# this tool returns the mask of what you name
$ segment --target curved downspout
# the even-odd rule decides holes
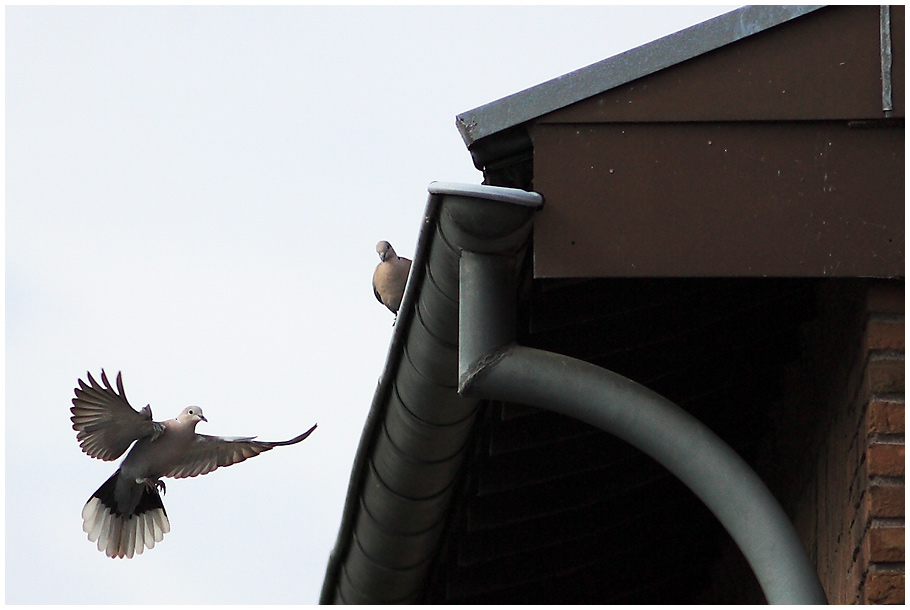
[[[768,601],[774,604],[823,604],[827,601],[815,570],[785,512],[761,480],[736,452],[694,417],[670,401],[621,375],[576,359],[515,344],[516,264],[510,257],[463,251],[460,260],[459,355],[459,392],[474,397],[515,402],[558,412],[582,420],[625,440],[658,461],[687,485],[709,508],[729,532],[751,566]]]

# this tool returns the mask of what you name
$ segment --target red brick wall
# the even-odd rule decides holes
[[[904,604],[904,289],[903,282],[861,284],[857,323],[848,325],[860,330],[858,339],[852,339],[846,383],[832,386],[838,389],[829,404],[834,412],[820,439],[814,480],[805,487],[795,521],[817,563],[822,582],[831,603],[842,604],[861,603]]]
[[[904,427],[904,286],[878,285],[870,288],[866,302],[868,316],[864,336],[865,358],[863,380],[857,399],[862,412],[857,440],[863,445],[863,455],[856,479],[856,489],[852,495],[860,502],[852,528],[852,541],[855,545],[853,569],[857,583],[857,590],[846,592],[857,603],[904,603],[904,559],[905,548],[904,525],[904,466],[905,462]]]

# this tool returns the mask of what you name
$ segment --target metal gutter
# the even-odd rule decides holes
[[[465,446],[472,430],[479,398],[462,397],[458,392],[458,262],[463,249],[523,256],[531,229],[531,217],[543,200],[538,194],[493,187],[432,183],[412,268],[381,379],[374,396],[354,462],[338,538],[327,567],[319,603],[405,603],[418,601],[447,516],[452,488],[462,464]]]
[[[817,10],[824,6],[761,6],[744,7],[674,33],[654,41],[457,115],[456,125],[467,147],[474,155],[475,166],[481,169],[501,151],[475,151],[475,144],[487,137],[509,131],[536,118],[740,40]],[[513,140],[519,142],[523,139],[514,135]]]
[[[451,498],[480,400],[498,399],[545,408],[586,421],[631,443],[668,468],[698,495],[725,526],[753,568],[768,600],[773,603],[826,603],[816,572],[786,515],[759,478],[721,439],[676,405],[628,379],[579,360],[515,345],[517,279],[530,235],[533,214],[543,203],[539,194],[497,187],[432,183],[411,276],[383,372],[355,459],[339,537],[327,568],[320,603],[418,603],[445,524]]]
[[[463,395],[517,403],[550,410],[587,422],[622,439],[646,453],[675,475],[704,502],[729,532],[754,571],[768,602],[775,604],[826,604],[826,598],[817,574],[789,518],[761,480],[739,455],[702,423],[669,400],[624,377],[581,360],[516,344],[516,261],[504,255],[464,251],[460,263],[459,390]]]

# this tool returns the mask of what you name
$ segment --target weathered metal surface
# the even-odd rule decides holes
[[[531,129],[534,146],[534,187],[548,202],[535,221],[535,277],[783,276],[810,277],[841,276],[902,277],[904,264],[904,125],[879,129],[851,127],[847,122],[799,122],[584,124],[540,124]]]
[[[893,95],[892,80],[893,58],[891,35],[891,14],[889,6],[880,6],[880,40],[881,62],[882,102],[882,108],[884,112],[889,112],[893,111]]]

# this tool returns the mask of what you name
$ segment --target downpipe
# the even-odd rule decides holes
[[[814,567],[808,557],[788,516],[758,476],[732,448],[694,417],[664,397],[620,375],[577,359],[515,344],[516,317],[515,258],[463,251],[460,259],[459,322],[459,392],[486,399],[508,401],[550,410],[585,422],[621,438],[655,459],[688,486],[710,509],[734,539],[753,570],[769,604],[824,604],[828,603]]]

